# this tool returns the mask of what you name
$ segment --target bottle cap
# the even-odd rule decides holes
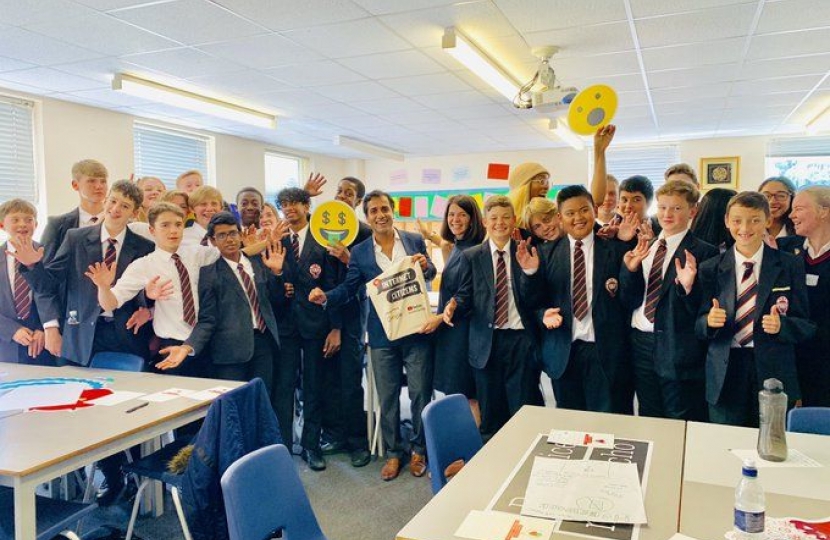
[[[749,477],[757,477],[757,470],[755,460],[751,459],[745,459],[743,463],[742,470],[742,475]]]
[[[783,385],[781,381],[777,379],[773,378],[769,378],[764,381],[763,385],[765,390],[773,392],[778,392],[783,391]]]

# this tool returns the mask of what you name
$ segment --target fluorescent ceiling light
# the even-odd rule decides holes
[[[821,131],[830,130],[830,105],[805,125],[806,131],[811,134],[815,134]]]
[[[552,132],[564,142],[576,150],[580,151],[584,149],[585,147],[583,140],[571,131],[567,122],[563,117],[550,120],[549,129]]]
[[[126,74],[116,74],[113,79],[112,86],[113,90],[121,91],[130,95],[197,112],[270,129],[274,129],[276,125],[276,115],[260,111],[207,96]]]
[[[340,146],[348,148],[363,153],[373,155],[379,157],[396,161],[404,161],[405,157],[403,153],[397,150],[367,142],[347,136],[337,135],[334,140],[334,144]]]
[[[513,101],[519,92],[520,86],[506,71],[486,54],[466,36],[454,27],[446,28],[442,41],[442,48],[471,71],[498,91],[508,99]]]

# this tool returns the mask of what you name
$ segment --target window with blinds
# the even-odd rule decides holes
[[[34,103],[9,97],[0,96],[0,202],[15,198],[21,198],[37,205],[37,186],[34,145]]]
[[[211,183],[209,176],[211,155],[210,137],[188,132],[139,123],[134,123],[134,159],[135,177],[152,176],[160,178],[168,189],[175,189],[175,180],[182,173],[189,170],[197,170],[201,172],[207,184]]]
[[[277,193],[285,188],[292,187],[302,187],[300,181],[302,170],[302,158],[295,156],[266,152],[264,157],[265,161],[265,197],[267,201],[274,203]]]
[[[655,190],[664,183],[664,172],[670,166],[680,162],[680,153],[678,145],[620,148],[609,148],[606,153],[607,172],[613,175],[620,181],[635,175],[642,175],[650,179]]]
[[[805,187],[811,185],[830,185],[830,137],[822,137],[780,138],[771,140],[768,145],[765,166],[766,177],[785,176],[793,180],[797,187]]]

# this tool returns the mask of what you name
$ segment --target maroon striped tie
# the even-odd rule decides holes
[[[257,330],[264,332],[266,328],[265,322],[261,312],[256,289],[250,277],[246,272],[243,265],[239,262],[237,268],[241,278],[251,306],[256,315],[257,323]]]
[[[191,286],[188,270],[182,262],[178,254],[175,253],[171,256],[174,262],[179,276],[182,293],[183,311],[183,317],[185,322],[191,326],[195,326],[196,323],[194,299]]]
[[[508,280],[505,260],[504,259],[504,251],[498,250],[496,252],[498,256],[496,268],[495,314],[495,325],[499,328],[505,328],[508,324],[508,309],[509,305],[508,294]]]
[[[586,280],[586,267],[585,256],[582,248],[583,244],[581,240],[577,240],[575,243],[573,268],[574,268],[572,291],[572,297],[573,315],[577,320],[581,320],[587,315],[588,309],[588,302]]]
[[[646,302],[644,313],[648,321],[652,323],[655,321],[656,307],[658,302],[663,281],[663,266],[667,250],[667,244],[665,239],[660,239],[658,245],[649,274],[648,279]]]
[[[208,246],[208,236],[206,233],[201,240],[200,243],[201,246]]]
[[[14,291],[14,299],[16,312],[18,319],[25,320],[29,318],[31,313],[31,303],[32,303],[30,287],[24,278],[21,272],[22,264],[16,261],[15,268]]]
[[[757,292],[758,286],[753,272],[754,262],[748,261],[744,263],[745,269],[740,283],[738,287],[738,299],[736,307],[735,338],[740,346],[744,347],[753,341],[754,322],[756,307]]]
[[[108,268],[116,262],[116,257],[117,253],[116,248],[117,240],[112,238],[108,239],[108,245],[106,249],[104,259],[104,263]]]
[[[292,234],[291,246],[293,255],[296,262],[299,262],[300,256],[299,238],[297,232]]]

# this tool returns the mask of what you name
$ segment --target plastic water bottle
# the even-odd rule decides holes
[[[783,385],[779,380],[771,378],[764,381],[764,388],[759,393],[759,423],[760,427],[757,444],[757,452],[761,458],[768,461],[781,462],[787,459],[788,452],[785,431],[785,419],[787,408],[787,396],[783,391]]]
[[[763,489],[757,477],[757,471],[754,460],[748,459],[743,462],[742,473],[742,478],[735,491],[734,526],[738,538],[747,540],[763,538],[765,526],[765,497]]]

